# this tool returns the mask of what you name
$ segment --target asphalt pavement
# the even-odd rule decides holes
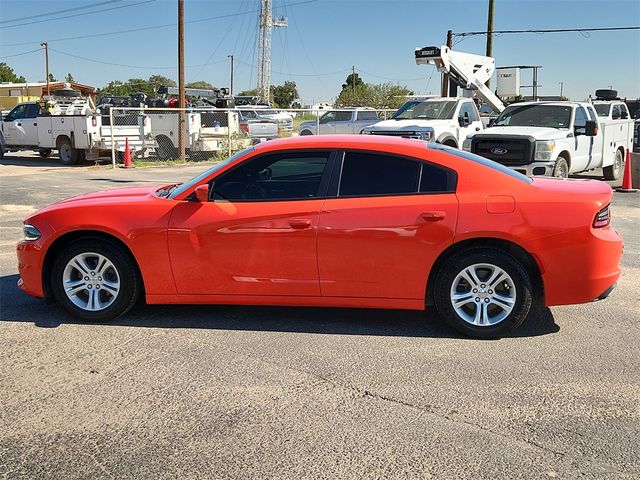
[[[125,170],[91,166],[61,167],[55,159],[7,155],[0,166],[0,478],[125,478],[308,479],[421,478],[540,478],[631,479],[640,477],[640,227],[640,194],[614,194],[613,223],[626,240],[618,291],[605,301],[583,305],[535,309],[530,321],[508,338],[489,342],[464,338],[442,324],[436,313],[350,309],[207,306],[138,306],[125,317],[109,324],[88,324],[69,316],[58,305],[47,305],[18,291],[15,244],[21,237],[21,220],[35,209],[68,196],[98,189],[153,183],[172,183],[190,178],[206,168],[205,164]]]

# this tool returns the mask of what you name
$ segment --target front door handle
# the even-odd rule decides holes
[[[289,220],[289,222],[290,226],[294,229],[305,229],[310,228],[311,224],[312,223],[310,219],[302,218],[293,218]]]
[[[431,222],[435,222],[440,221],[444,219],[446,215],[444,211],[428,211],[421,214],[421,218],[426,221]]]

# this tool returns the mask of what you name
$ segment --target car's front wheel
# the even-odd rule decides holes
[[[527,318],[532,302],[532,287],[530,278],[526,270],[516,258],[500,250],[485,248],[465,250],[449,259],[438,274],[435,286],[435,301],[438,311],[447,323],[460,332],[478,338],[498,338],[507,334],[518,326]]]
[[[136,268],[128,253],[114,243],[100,239],[86,239],[69,244],[56,258],[51,271],[51,289],[57,301],[72,314],[88,321],[105,321],[113,319],[126,313],[136,302],[140,294],[140,283]]]

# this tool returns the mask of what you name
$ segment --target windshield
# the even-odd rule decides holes
[[[569,128],[572,110],[571,106],[532,104],[526,105],[513,105],[508,107],[501,113],[493,124],[493,126],[520,126],[524,127],[529,126],[555,128]]]
[[[452,119],[455,111],[456,105],[456,101],[409,101],[400,107],[396,113],[391,117],[396,120],[409,119]]]
[[[610,105],[608,104],[595,104],[593,105],[598,115],[599,116],[603,117],[607,117],[609,114],[609,109]]]
[[[209,176],[213,173],[226,166],[235,160],[253,151],[255,147],[250,147],[237,153],[225,160],[215,165],[196,177],[182,184],[170,194],[168,198],[173,199],[200,182]]]

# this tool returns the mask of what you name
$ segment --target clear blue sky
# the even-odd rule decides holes
[[[368,83],[397,82],[408,86],[417,93],[438,93],[439,76],[433,67],[414,65],[414,47],[444,44],[448,28],[458,32],[486,30],[488,0],[273,0],[274,14],[288,16],[289,27],[274,30],[272,54],[272,84],[294,79],[304,103],[333,100],[354,64],[363,79]],[[31,82],[44,79],[43,52],[37,50],[41,41],[49,41],[51,71],[59,80],[70,71],[78,82],[101,87],[109,81],[148,77],[156,73],[177,79],[176,16],[177,0],[0,0],[0,61],[7,63]],[[494,55],[497,65],[543,65],[540,72],[541,94],[559,94],[560,82],[564,82],[564,93],[574,99],[584,99],[598,88],[616,87],[621,96],[640,97],[640,30],[623,32],[614,32],[502,35],[494,38]],[[257,21],[260,4],[259,0],[185,0],[187,81],[205,80],[217,86],[229,86],[229,53],[236,57],[235,91],[255,87]],[[640,25],[640,0],[496,0],[494,29],[607,27]],[[485,37],[467,37],[453,47],[459,50],[484,54]],[[70,39],[123,30],[131,31],[117,34]],[[40,15],[61,10],[69,11],[49,16]],[[111,10],[85,15],[80,14],[106,9]],[[77,16],[55,20],[50,19],[70,15]],[[531,81],[525,72],[523,83]]]

